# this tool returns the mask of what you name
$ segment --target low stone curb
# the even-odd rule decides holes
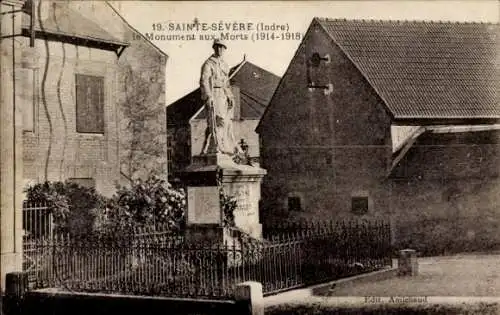
[[[372,272],[338,280],[311,287],[312,293],[314,295],[326,295],[329,293],[333,292],[337,289],[349,287],[362,283],[386,280],[397,276],[398,268],[391,267],[386,269],[379,270]]]
[[[264,302],[266,306],[296,302],[299,301],[303,301],[312,297],[316,297],[323,300],[329,292],[331,292],[337,288],[346,287],[365,282],[386,280],[387,279],[397,276],[398,271],[398,267],[388,267],[388,268],[354,276],[329,282],[316,285],[301,289],[286,292],[275,295],[264,297]]]

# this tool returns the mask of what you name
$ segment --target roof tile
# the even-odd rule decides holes
[[[317,19],[330,35],[359,68],[380,95],[396,118],[500,118],[500,56],[499,25],[488,23],[464,23],[417,21],[334,20],[330,19]]]

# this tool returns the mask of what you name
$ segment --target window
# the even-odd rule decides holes
[[[367,196],[352,196],[352,211],[354,214],[358,214],[360,215],[368,213],[368,211],[369,201]]]
[[[80,133],[97,133],[104,134],[104,77],[77,74],[75,79],[76,91],[76,131]]]
[[[325,157],[325,161],[326,165],[331,165],[332,163],[332,156],[329,154],[328,153]]]
[[[96,183],[94,178],[69,178],[68,181],[69,182],[77,184],[80,186],[88,188],[95,188]]]
[[[301,211],[301,201],[300,197],[292,196],[294,197],[288,197],[288,210],[291,211]]]

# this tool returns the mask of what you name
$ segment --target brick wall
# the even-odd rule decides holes
[[[25,109],[34,111],[34,127],[32,131],[25,131],[23,139],[24,147],[24,175],[27,182],[56,181],[72,178],[86,178],[91,177],[96,180],[96,188],[103,193],[109,195],[114,191],[115,182],[118,178],[118,137],[116,107],[116,54],[112,52],[51,41],[36,40],[36,49],[39,55],[38,69],[35,73],[35,102],[24,101]],[[75,73],[104,76],[104,113],[105,129],[104,134],[84,134],[76,132]],[[21,80],[17,82],[18,87],[33,88]],[[23,38],[23,45],[28,46],[28,40]]]
[[[74,177],[95,177],[97,189],[108,196],[114,192],[116,182],[127,183],[125,177],[120,176],[120,170],[129,177],[144,177],[151,171],[167,174],[166,132],[165,119],[165,68],[167,57],[143,38],[125,23],[105,2],[95,1],[81,2],[67,1],[65,5],[98,24],[115,38],[130,43],[119,59],[115,52],[47,41],[48,52],[44,41],[36,40],[36,49],[39,55],[38,68],[35,72],[35,86],[39,86],[32,94],[29,87],[33,85],[32,72],[18,76],[19,86],[26,86],[26,89],[19,89],[19,97],[25,103],[24,116],[35,124],[31,128],[25,128],[24,141],[25,150],[24,159],[26,166],[24,172],[26,182],[65,180]],[[76,130],[75,73],[105,76],[105,131],[103,135],[78,134]],[[143,112],[136,116],[130,115],[130,109],[136,106],[130,95],[139,95]],[[42,16],[46,18],[53,9],[50,0],[42,4]],[[131,120],[145,127],[131,130]],[[33,108],[29,105],[33,95],[36,99]],[[45,95],[41,92],[45,80]],[[25,112],[33,112],[32,118]],[[27,40],[23,40],[23,45],[27,46]]]

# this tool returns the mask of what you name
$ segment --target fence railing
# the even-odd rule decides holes
[[[39,267],[40,261],[44,259],[37,254],[38,249],[37,240],[46,239],[52,239],[54,230],[53,214],[50,207],[43,203],[33,203],[23,202],[23,270],[27,272],[29,281],[36,281],[36,271]]]
[[[387,229],[391,229],[388,225],[390,223],[380,219],[353,219],[351,220],[345,220],[337,221],[331,220],[311,221],[305,220],[286,222],[288,221],[281,221],[265,222],[263,225],[263,237],[266,239],[272,239],[281,237],[284,235],[314,235],[319,233],[323,233],[322,231],[342,228],[342,224],[348,228],[349,226],[362,225],[373,227],[378,227],[385,224]]]
[[[140,236],[124,238],[80,238],[56,235],[52,239],[42,238],[37,241],[34,255],[40,263],[32,286],[36,288],[61,287],[67,290],[181,297],[202,297],[232,299],[236,284],[249,280],[262,282],[265,295],[281,291],[378,269],[391,264],[390,229],[388,224],[381,222],[344,222],[339,224],[324,225],[321,229],[311,230],[307,233],[290,233],[277,236],[270,242],[250,243],[235,239],[229,244],[192,244],[167,234],[157,233],[150,236]]]
[[[272,251],[271,256],[276,256],[271,264],[277,262],[274,277],[271,281],[263,282],[264,291],[271,293],[286,290],[292,287],[298,287],[337,279],[357,274],[376,270],[392,264],[391,229],[389,222],[379,221],[353,221],[304,223],[296,224],[279,224],[278,229],[269,231],[265,235],[273,243],[267,247]]]
[[[43,203],[33,203],[23,202],[23,225],[24,237],[28,239],[44,237],[50,236],[53,231],[54,225],[52,212],[49,206]]]

